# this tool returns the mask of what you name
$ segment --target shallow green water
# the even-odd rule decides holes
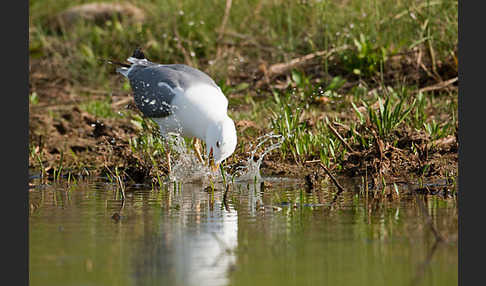
[[[458,285],[457,211],[456,200],[433,197],[404,197],[399,200],[373,199],[354,194],[341,194],[335,201],[332,188],[309,194],[304,187],[290,181],[273,181],[270,189],[244,184],[229,190],[224,204],[223,191],[207,192],[200,185],[186,184],[179,189],[153,190],[142,188],[129,188],[123,207],[114,185],[102,183],[81,183],[68,187],[64,184],[37,187],[30,190],[29,245],[30,285]],[[449,241],[435,244],[435,238],[418,203],[418,199],[423,200],[434,227]],[[119,220],[112,218],[115,213],[121,215]]]

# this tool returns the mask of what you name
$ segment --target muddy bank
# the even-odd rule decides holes
[[[38,172],[47,179],[72,174],[113,175],[117,170],[126,181],[138,183],[156,182],[156,178],[167,175],[165,157],[159,150],[153,151],[151,146],[145,146],[146,150],[140,150],[140,145],[157,137],[156,127],[143,118],[135,106],[129,89],[113,90],[109,92],[80,86],[62,75],[44,60],[32,60],[30,64],[30,89],[36,93],[29,106],[29,168]],[[388,135],[396,139],[386,140],[374,132],[375,128],[368,122],[352,132],[361,132],[364,140],[371,143],[365,147],[361,144],[347,144],[346,139],[341,141],[346,151],[337,163],[335,157],[327,166],[333,174],[362,178],[374,187],[384,183],[428,181],[438,179],[452,180],[457,176],[458,164],[457,124],[454,134],[434,139],[423,128],[418,130],[407,125],[400,126]],[[231,90],[226,94],[230,99],[230,109],[233,114],[249,114],[258,102],[266,100],[261,94],[279,90],[284,93],[282,85],[294,90],[314,88],[327,76],[316,64],[305,62],[298,66],[310,81],[303,87],[291,79],[290,71],[293,66],[276,65],[282,69],[277,74],[275,68],[249,67],[246,74],[254,76],[254,82],[242,90]],[[333,94],[315,97],[309,104],[320,106],[319,112],[306,114],[298,119],[312,129],[329,114],[335,114],[342,122],[351,123],[359,120],[345,96],[353,86],[368,85],[370,93],[377,91],[387,96],[387,92],[371,79],[367,82],[350,75],[346,78],[346,83]],[[442,124],[451,119],[445,107],[457,91],[457,81],[446,82],[432,79],[421,69],[412,69],[412,61],[416,55],[412,52],[409,57],[401,57],[396,62],[390,61],[389,65],[395,64],[399,67],[387,69],[393,71],[384,75],[384,81],[394,81],[393,77],[403,73],[408,74],[409,84],[417,83],[419,90],[441,90],[449,93],[448,98],[438,97],[436,106],[432,105],[423,113],[436,119]],[[316,156],[291,157],[275,150],[264,157],[261,167],[261,175],[295,177],[304,179],[314,186],[328,176],[320,166],[320,158]],[[229,171],[233,172],[247,160],[256,138],[270,132],[267,118],[260,116],[261,120],[240,119],[235,121],[238,132],[238,145],[234,154],[225,161]],[[329,127],[335,134],[348,139],[352,137],[349,125],[332,123]],[[454,78],[458,71],[451,60],[444,63],[440,73],[441,78]],[[235,86],[248,80],[233,73],[228,76],[228,82]],[[121,88],[123,82],[114,72],[107,85]],[[339,73],[338,60],[334,65],[334,72]],[[248,104],[248,96],[254,104]],[[258,151],[254,159],[259,159]],[[347,106],[339,110],[339,106]]]
[[[103,175],[114,173],[115,168],[121,171],[127,181],[139,183],[151,183],[157,175],[165,175],[167,171],[164,162],[160,162],[158,168],[154,168],[152,162],[131,149],[129,140],[146,132],[134,123],[133,116],[139,114],[134,107],[131,97],[124,95],[112,95],[111,105],[114,110],[126,115],[113,118],[99,118],[79,108],[80,102],[73,101],[69,94],[58,89],[44,90],[49,96],[41,96],[38,103],[30,106],[29,121],[29,139],[31,147],[31,153],[29,157],[29,168],[35,169],[53,179],[54,171],[61,168],[65,176],[69,173]],[[438,178],[452,178],[457,175],[458,143],[456,135],[433,141],[422,131],[410,130],[398,130],[396,135],[401,138],[396,146],[391,146],[376,138],[374,148],[360,151],[358,146],[350,146],[357,149],[346,154],[341,169],[329,167],[334,174],[352,177],[365,177],[375,185],[379,185],[383,177],[387,183],[400,182],[411,180],[415,181],[419,178],[430,180]],[[317,158],[298,163],[280,156],[279,152],[272,152],[264,158],[261,168],[262,175],[297,177],[317,182],[327,177]],[[265,134],[264,128],[260,128],[256,122],[242,120],[235,122],[240,133],[237,151],[227,162],[230,173],[247,160],[250,149],[249,145],[255,137],[251,134]],[[412,144],[419,151],[415,154],[410,151]],[[54,98],[54,101],[44,100]],[[339,132],[345,133],[337,127]]]

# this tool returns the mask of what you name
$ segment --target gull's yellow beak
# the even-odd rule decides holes
[[[214,163],[213,152],[212,146],[210,151],[209,158],[209,165],[212,171],[212,172],[216,172],[217,171],[219,167],[219,163],[217,164]]]

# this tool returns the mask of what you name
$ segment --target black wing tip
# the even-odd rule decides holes
[[[133,53],[132,57],[138,59],[143,60],[141,59],[146,59],[146,58],[140,47],[137,47]]]

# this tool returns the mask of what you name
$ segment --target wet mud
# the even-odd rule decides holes
[[[156,181],[157,176],[163,176],[167,174],[166,162],[160,161],[155,169],[152,160],[141,157],[139,153],[132,151],[129,140],[147,131],[141,130],[133,122],[133,114],[141,116],[130,95],[125,92],[112,92],[110,104],[114,112],[126,115],[107,118],[93,116],[79,107],[83,102],[106,98],[106,93],[99,91],[87,91],[89,96],[77,96],[70,82],[53,74],[46,76],[35,62],[31,66],[31,88],[35,89],[38,96],[38,103],[29,105],[29,169],[53,180],[56,172],[62,167],[62,175],[74,174],[105,175],[114,173],[115,169],[123,174],[123,179],[136,183],[148,183]],[[391,146],[375,136],[372,148],[361,150],[359,146],[351,146],[353,152],[347,152],[342,163],[339,167],[331,165],[329,169],[333,174],[360,178],[373,186],[403,182],[432,181],[438,179],[446,179],[448,188],[456,188],[455,180],[458,168],[458,145],[457,128],[456,134],[434,141],[422,130],[397,129],[394,136],[399,139],[396,146]],[[264,176],[281,176],[299,178],[311,182],[310,186],[317,186],[318,182],[329,177],[319,164],[319,158],[298,162],[290,158],[284,158],[277,152],[271,152],[263,158],[259,172]],[[258,123],[247,120],[236,120],[238,132],[238,145],[235,152],[226,162],[229,173],[233,172],[249,158],[250,148],[256,137],[264,135],[269,130],[264,130]],[[232,108],[244,111],[249,107],[241,104]],[[338,128],[337,132],[344,134],[350,130]],[[260,154],[255,154],[254,161],[258,160]],[[242,132],[250,128],[252,132]],[[434,193],[433,189],[426,192]]]

